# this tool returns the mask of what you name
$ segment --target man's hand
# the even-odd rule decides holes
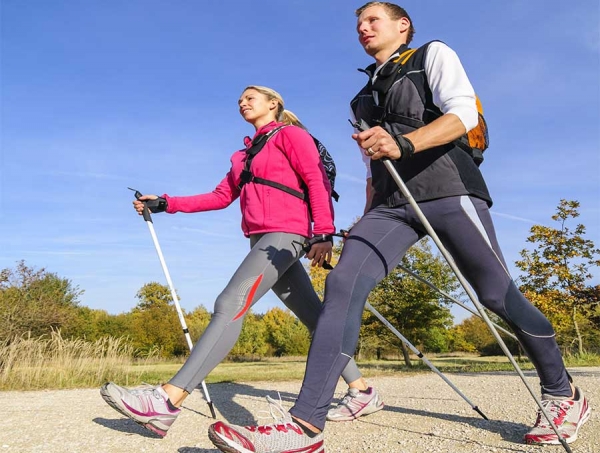
[[[357,134],[353,134],[352,138],[356,140],[359,146],[365,150],[364,154],[374,160],[384,158],[388,158],[394,160],[399,160],[411,157],[415,152],[415,148],[412,142],[407,137],[400,134],[393,137],[385,130],[379,126],[377,126],[366,130]]]
[[[374,160],[377,160],[386,157],[393,160],[397,160],[402,157],[402,153],[393,137],[379,125],[361,132],[352,134],[352,137],[361,148],[365,150],[365,155]]]

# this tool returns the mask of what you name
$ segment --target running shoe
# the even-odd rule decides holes
[[[256,426],[245,426],[229,425],[220,421],[209,426],[208,435],[213,444],[222,452],[227,453],[325,453],[323,433],[319,433],[312,437],[306,434],[300,425],[293,421],[290,414],[279,405],[274,411],[272,406],[269,410],[275,419],[275,423],[270,425]],[[268,397],[269,405],[276,405],[275,401]]]
[[[582,391],[576,387],[574,399],[562,398],[544,394],[542,396],[542,404],[547,413],[551,416],[556,427],[560,435],[568,443],[574,442],[577,438],[578,432],[580,428],[590,417],[591,409]],[[524,437],[527,444],[560,444],[560,441],[553,429],[540,409],[538,409],[537,418],[533,428]]]
[[[112,407],[120,413],[128,417],[148,429],[162,437],[166,436],[167,432],[181,411],[180,409],[170,409],[168,402],[168,395],[161,386],[144,386],[129,390],[109,382],[102,386],[100,392],[104,400]]]
[[[373,387],[369,387],[366,391],[361,391],[355,388],[350,388],[340,403],[336,407],[329,410],[327,416],[327,421],[352,421],[364,415],[368,415],[383,409],[384,404],[376,391]]]

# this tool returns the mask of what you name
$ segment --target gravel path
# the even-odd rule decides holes
[[[456,393],[433,372],[410,375],[401,374],[396,377],[383,377],[369,379],[383,396],[386,406],[384,410],[353,422],[327,423],[326,436],[326,453],[396,452],[419,453],[541,452],[548,453],[565,451],[562,446],[537,447],[524,445],[520,440],[534,419],[537,406],[515,373],[447,374],[448,378],[491,419],[486,422]],[[200,392],[196,392],[187,399],[182,413],[165,438],[160,439],[110,408],[100,397],[98,389],[30,392],[0,392],[0,405],[6,413],[0,428],[0,453],[9,452],[139,452],[218,453],[207,437],[207,428],[214,421]],[[275,396],[279,390],[285,407],[291,406],[300,386],[300,381],[278,383],[264,382],[244,384],[214,384],[208,386],[219,418],[238,424],[251,424],[260,413],[267,409],[265,395]],[[595,412],[581,431],[577,442],[571,445],[573,453],[600,453],[600,368],[579,368],[570,370],[577,384],[584,389]],[[533,373],[527,372],[527,379],[536,389],[538,380]],[[339,397],[344,393],[346,386],[339,384]],[[271,423],[265,418],[261,423]]]

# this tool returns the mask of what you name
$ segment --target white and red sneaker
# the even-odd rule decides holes
[[[589,419],[591,411],[590,407],[583,393],[579,388],[575,388],[575,395],[574,399],[557,397],[546,394],[542,395],[542,404],[552,419],[561,437],[568,443],[574,442],[577,438],[580,427]],[[546,419],[543,413],[538,409],[537,418],[533,428],[524,436],[525,442],[529,444],[560,444],[560,440]]]
[[[220,421],[209,427],[208,435],[213,444],[222,452],[231,453],[325,453],[323,436],[322,432],[311,439],[296,422],[291,422],[280,424],[257,426],[245,426],[229,425]]]
[[[162,437],[166,436],[167,432],[182,410],[169,407],[168,401],[169,397],[161,386],[143,386],[132,389],[127,389],[110,382],[103,385],[100,392],[104,400],[112,407],[120,413],[128,417],[148,429]]]
[[[276,422],[275,424],[258,426],[245,426],[229,425],[220,421],[209,426],[208,435],[213,444],[221,451],[227,453],[325,453],[323,436],[322,432],[312,437],[306,434],[300,425],[293,421],[290,414],[272,399],[267,397],[270,406],[270,412]]]
[[[352,421],[362,416],[374,413],[384,408],[384,404],[377,392],[373,387],[369,387],[366,391],[360,391],[355,388],[350,388],[340,403],[335,407],[328,411],[327,416],[327,421]]]

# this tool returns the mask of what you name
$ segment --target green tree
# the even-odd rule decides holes
[[[192,340],[194,344],[196,343],[208,325],[211,319],[211,313],[202,305],[200,305],[191,312],[185,316],[186,321],[190,334]]]
[[[262,357],[266,355],[269,349],[266,339],[266,328],[260,316],[255,314],[250,310],[245,317],[241,332],[238,340],[228,355],[235,360],[251,358]]]
[[[262,320],[266,330],[267,342],[272,348],[276,356],[290,356],[307,355],[310,344],[310,339],[308,330],[290,311],[275,307],[267,312],[264,316]]]
[[[133,345],[142,353],[148,353],[152,351],[158,351],[159,356],[166,357],[188,354],[189,350],[177,314],[176,309],[172,303],[172,298],[168,287],[155,282],[151,282],[144,285],[135,296],[139,301],[136,307],[132,310],[131,317],[130,332]]]
[[[579,202],[562,199],[551,219],[558,223],[558,228],[536,225],[531,228],[527,241],[535,245],[533,250],[523,249],[520,253],[523,259],[516,262],[517,267],[526,273],[519,278],[521,289],[530,300],[548,316],[557,331],[557,335],[567,342],[577,342],[579,354],[584,353],[584,344],[593,327],[585,315],[593,311],[598,302],[597,294],[585,284],[592,278],[591,268],[600,266],[600,250],[595,248],[593,241],[584,238],[586,230],[584,225],[578,223],[573,230],[568,226],[571,220],[579,216]]]
[[[79,304],[79,297],[84,293],[77,286],[73,286],[70,280],[58,277],[56,274],[48,272],[43,268],[37,270],[26,265],[24,261],[19,261],[15,269],[6,268],[0,271],[0,338],[10,338],[30,331],[33,336],[39,336],[50,333],[54,329],[60,329],[69,324],[76,317]]]
[[[459,325],[455,326],[455,329],[460,332],[461,337],[465,343],[471,346],[464,348],[468,351],[474,351],[481,352],[492,343],[495,344],[496,342],[495,338],[492,334],[484,320],[477,316],[474,315],[462,321]]]
[[[387,277],[381,281],[371,293],[367,301],[378,311],[404,336],[413,344],[426,345],[429,338],[436,348],[444,347],[439,335],[452,325],[452,316],[448,307],[448,301],[436,291],[407,274],[399,266],[391,271]],[[402,261],[402,266],[418,275],[446,293],[451,294],[459,289],[459,284],[453,272],[441,256],[432,253],[428,240],[424,239],[409,249]],[[406,365],[411,366],[408,348],[390,331],[384,327],[376,317],[369,313],[363,324],[364,329],[371,329],[378,339],[394,347],[401,349]]]

